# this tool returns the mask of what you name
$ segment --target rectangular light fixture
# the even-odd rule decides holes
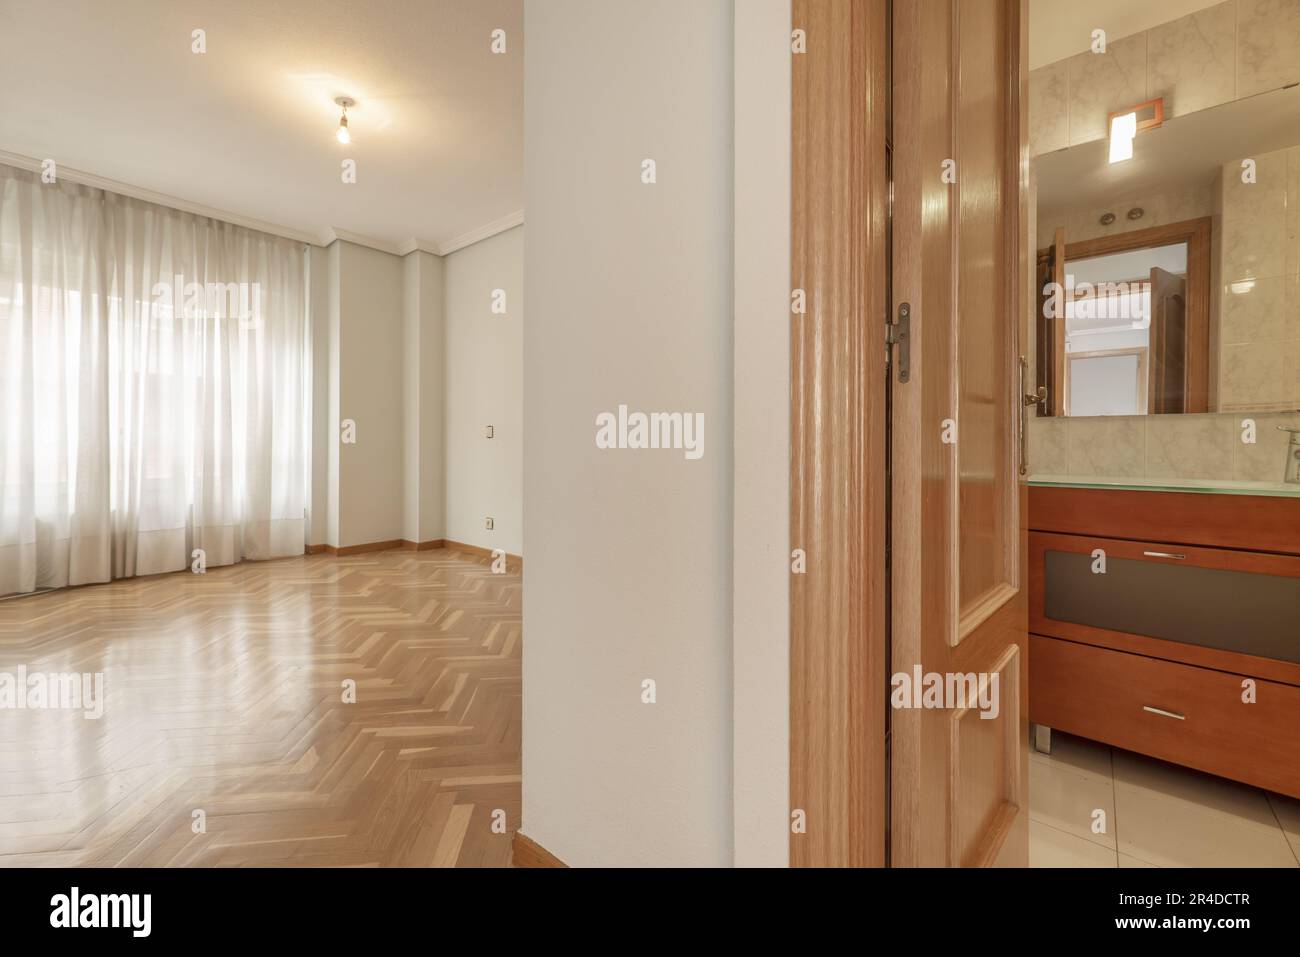
[[[1119,114],[1112,117],[1110,123],[1109,162],[1112,164],[1131,159],[1133,155],[1133,141],[1137,131],[1137,117],[1136,113]]]
[[[1159,97],[1109,114],[1108,118],[1109,144],[1109,163],[1115,163],[1131,159],[1133,155],[1133,140],[1137,133],[1156,128],[1163,124],[1164,112],[1163,97]]]

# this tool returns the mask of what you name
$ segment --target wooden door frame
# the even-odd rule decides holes
[[[888,171],[885,157],[889,95],[888,0],[792,0],[793,28],[806,32],[806,51],[792,56],[792,185],[791,286],[805,291],[807,312],[791,314],[791,548],[804,553],[807,570],[791,574],[790,645],[790,807],[795,822],[789,842],[792,866],[881,866],[886,863],[886,669],[885,574],[887,494],[885,329],[888,285]]]

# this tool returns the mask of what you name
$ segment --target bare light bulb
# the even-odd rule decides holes
[[[336,138],[338,142],[345,145],[351,142],[350,132],[348,126],[348,120],[347,111],[349,107],[356,104],[350,97],[341,96],[336,98],[334,102],[341,108],[341,114],[338,128],[336,132]]]

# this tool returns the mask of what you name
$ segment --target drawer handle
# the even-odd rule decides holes
[[[1181,560],[1185,560],[1186,555],[1166,552],[1152,551],[1144,551],[1143,555],[1147,557]]]
[[[1143,706],[1144,711],[1154,714],[1179,720],[1185,720],[1185,715],[1170,711],[1150,706]]]

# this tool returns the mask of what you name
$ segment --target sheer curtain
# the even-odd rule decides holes
[[[309,364],[305,253],[299,243],[77,184],[43,183],[39,174],[0,165],[0,595],[188,568],[194,548],[203,550],[207,566],[303,553],[305,544],[309,449]]]

